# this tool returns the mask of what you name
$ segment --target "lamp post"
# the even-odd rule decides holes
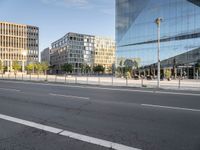
[[[22,73],[24,73],[25,69],[25,57],[27,53],[26,54],[26,50],[25,49],[22,53],[23,58],[22,59]]]
[[[158,45],[157,54],[157,88],[160,88],[160,25],[163,20],[161,17],[158,17],[155,21],[155,22],[157,25],[157,34],[158,42],[157,40]]]

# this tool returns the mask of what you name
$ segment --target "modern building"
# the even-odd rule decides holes
[[[111,38],[102,37],[98,36],[95,36],[95,49],[94,62],[94,66],[99,65],[100,65],[104,66],[105,70],[106,73],[110,73],[112,72],[112,68],[115,62],[115,49],[116,51],[115,45],[115,41]]]
[[[41,62],[49,63],[47,64],[50,65],[50,55],[51,51],[49,47],[47,48],[45,48],[41,53]]]
[[[18,61],[22,66],[22,70],[24,70],[24,65],[25,65],[30,62],[34,61],[38,61],[39,47],[39,28],[35,26],[25,25],[12,23],[4,22],[0,22],[0,59],[3,63],[6,68],[7,66],[7,71],[12,71],[12,62],[14,61]]]
[[[94,49],[95,51],[94,44],[94,36],[90,35],[81,34],[77,33],[67,33],[65,36],[60,39],[56,41],[51,44],[52,50],[51,48],[52,54],[51,52],[50,58],[51,66],[57,71],[61,70],[62,65],[66,64],[67,63],[72,65],[74,74],[75,73],[80,73],[81,71],[81,66],[85,64],[89,65],[91,67],[93,66],[94,60]]]
[[[188,73],[191,66],[194,70],[194,65],[200,60],[200,2],[197,0],[133,0],[116,0],[116,27],[117,57],[131,58],[140,59],[140,67],[144,68],[148,66],[151,67],[156,66],[157,58],[157,26],[155,22],[156,18],[160,17],[164,18],[160,26],[160,40],[161,44],[160,51],[161,68],[168,67],[173,67],[176,61],[176,67],[185,66],[180,69],[185,68]],[[172,60],[174,61],[168,61],[168,59]],[[192,71],[190,72],[195,72],[195,70]],[[119,65],[119,62],[116,63]]]
[[[72,65],[74,74],[75,73],[79,73],[83,72],[82,67],[87,65],[91,67],[99,65],[103,65],[105,67],[105,71],[108,73],[112,67],[115,61],[115,41],[110,38],[101,37],[92,35],[81,34],[77,33],[72,33],[70,32],[60,39],[52,43],[51,46],[50,63],[51,65],[57,72],[60,71],[62,66],[67,63]]]

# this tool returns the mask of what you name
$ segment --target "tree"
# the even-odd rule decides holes
[[[195,67],[199,72],[200,70],[200,58],[195,65]]]
[[[18,61],[13,61],[12,67],[14,71],[15,75],[17,72],[18,71],[21,69],[21,66],[20,66]]]
[[[33,63],[31,63],[29,64],[24,68],[29,72],[32,71],[33,72],[35,64]]]
[[[169,82],[171,77],[172,72],[171,74],[171,69],[166,69],[165,72],[165,77],[166,77]]]
[[[105,69],[102,65],[98,65],[93,67],[93,71],[96,73],[102,73],[106,70]]]
[[[91,72],[91,67],[87,64],[81,64],[81,72],[84,73],[82,72],[87,73]]]
[[[47,62],[43,62],[41,63],[42,69],[42,70],[45,74],[46,76],[47,72],[48,68],[49,69],[48,63]]]
[[[4,68],[2,61],[0,59],[0,71],[3,72],[3,68]]]
[[[66,72],[67,73],[72,73],[73,69],[73,66],[70,64],[66,63],[62,66],[62,70]]]
[[[42,67],[41,63],[38,62],[34,64],[34,67],[37,72],[37,74],[40,74],[42,71]]]

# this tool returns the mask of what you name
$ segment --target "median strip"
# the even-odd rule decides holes
[[[149,107],[162,108],[169,109],[178,110],[191,111],[196,112],[200,112],[200,109],[192,109],[188,108],[176,107],[165,106],[157,105],[145,104],[141,104],[142,106]]]
[[[61,129],[52,127],[37,123],[13,117],[1,114],[0,115],[0,119],[1,119],[16,123],[30,127],[45,131],[56,134],[60,135],[74,139],[85,142],[92,144],[98,145],[104,147],[111,148],[117,150],[142,150],[140,149],[135,148],[120,144],[104,140],[88,136],[76,133]]]

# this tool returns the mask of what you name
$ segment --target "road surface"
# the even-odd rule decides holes
[[[44,84],[27,82],[7,81],[0,80],[0,149],[3,150],[85,150],[108,150],[110,145],[113,149],[126,150],[138,150],[200,150],[200,92],[196,92],[190,93],[186,91],[154,91],[136,88],[116,88],[106,87],[62,85],[54,84]]]

